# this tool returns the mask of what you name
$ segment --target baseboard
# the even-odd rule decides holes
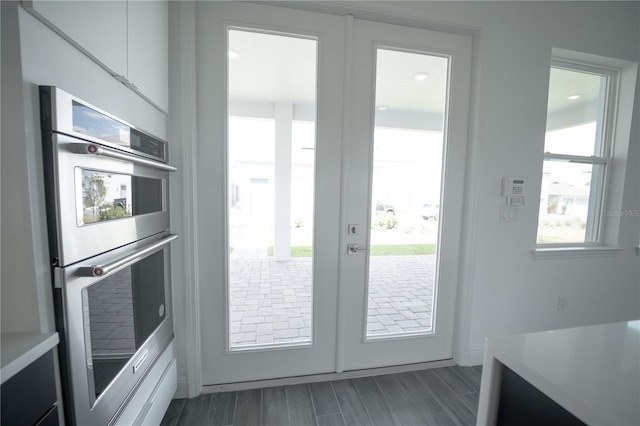
[[[188,381],[186,377],[179,377],[177,383],[177,388],[174,396],[173,399],[184,399],[188,397]]]
[[[484,348],[480,348],[478,349],[474,349],[469,351],[469,364],[470,366],[481,365],[483,364],[484,356]]]
[[[201,393],[212,393],[253,389],[301,384],[312,383],[343,379],[347,379],[364,377],[387,374],[393,374],[420,370],[434,368],[446,367],[455,365],[453,360],[436,361],[398,366],[376,368],[344,372],[340,373],[331,373],[294,377],[272,379],[235,383],[216,385],[205,385]],[[177,386],[180,390],[180,381]]]
[[[455,365],[452,360],[445,360],[432,362],[390,367],[361,370],[339,373],[332,373],[307,376],[264,380],[231,384],[211,385],[203,387],[202,393],[211,393],[242,390],[267,387],[290,385],[305,383],[310,383],[350,378],[365,377],[374,375],[389,374],[433,368],[437,368]],[[188,381],[186,377],[178,378],[177,389],[173,399],[181,399],[188,398]],[[469,352],[469,356],[470,366],[482,364],[484,355],[484,349],[477,349]]]

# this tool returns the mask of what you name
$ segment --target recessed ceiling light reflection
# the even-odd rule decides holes
[[[388,110],[388,106],[382,105],[381,105],[377,107],[377,110],[380,111],[384,111]]]
[[[571,100],[575,100],[581,97],[580,96],[579,94],[574,94],[567,97],[569,98],[567,99]]]
[[[419,73],[414,76],[414,77],[416,81],[423,81],[427,79],[428,75],[429,74],[423,73]]]
[[[238,52],[237,52],[233,50],[229,50],[228,53],[228,57],[231,59],[237,59],[239,56]]]

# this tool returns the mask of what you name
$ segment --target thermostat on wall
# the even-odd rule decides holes
[[[521,177],[504,177],[502,180],[502,196],[510,197],[513,196],[524,196],[524,191],[525,179]]]
[[[504,177],[502,180],[502,196],[505,196],[507,201],[506,204],[509,206],[524,206],[524,186],[525,182],[524,178],[520,177]]]

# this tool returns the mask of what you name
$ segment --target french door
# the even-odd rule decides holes
[[[345,150],[348,161],[345,177],[343,214],[347,225],[342,235],[342,256],[340,285],[342,349],[339,360],[344,370],[389,366],[452,358],[452,344],[464,183],[465,155],[469,100],[471,44],[469,38],[355,19],[353,35],[353,76],[350,83],[352,93],[350,130]]]
[[[453,318],[462,198],[469,80],[470,42],[466,38],[342,17],[266,6],[219,2],[198,2],[198,85],[200,94],[198,120],[222,129],[213,131],[214,137],[199,142],[199,247],[203,383],[207,385],[323,373],[451,358]]]
[[[344,27],[342,18],[278,8],[232,2],[197,2],[198,74],[198,119],[206,133],[198,146],[199,171],[199,255],[203,385],[210,385],[335,371],[340,205],[340,161],[342,144]]]

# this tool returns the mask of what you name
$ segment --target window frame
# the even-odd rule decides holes
[[[615,68],[574,60],[567,59],[553,56],[550,63],[549,72],[554,69],[579,72],[605,77],[604,99],[597,117],[596,130],[595,153],[590,156],[554,153],[544,150],[542,166],[548,161],[558,161],[592,165],[594,170],[598,171],[596,176],[592,174],[589,196],[589,200],[585,233],[585,241],[579,242],[549,243],[538,243],[538,234],[540,219],[540,214],[538,210],[538,221],[536,229],[536,250],[549,250],[553,253],[565,249],[578,249],[578,253],[584,253],[583,249],[595,249],[604,247],[604,214],[610,182],[610,172],[613,160],[616,123],[621,77],[621,70]],[[547,108],[547,122],[549,117]],[[545,144],[547,133],[545,130]]]

